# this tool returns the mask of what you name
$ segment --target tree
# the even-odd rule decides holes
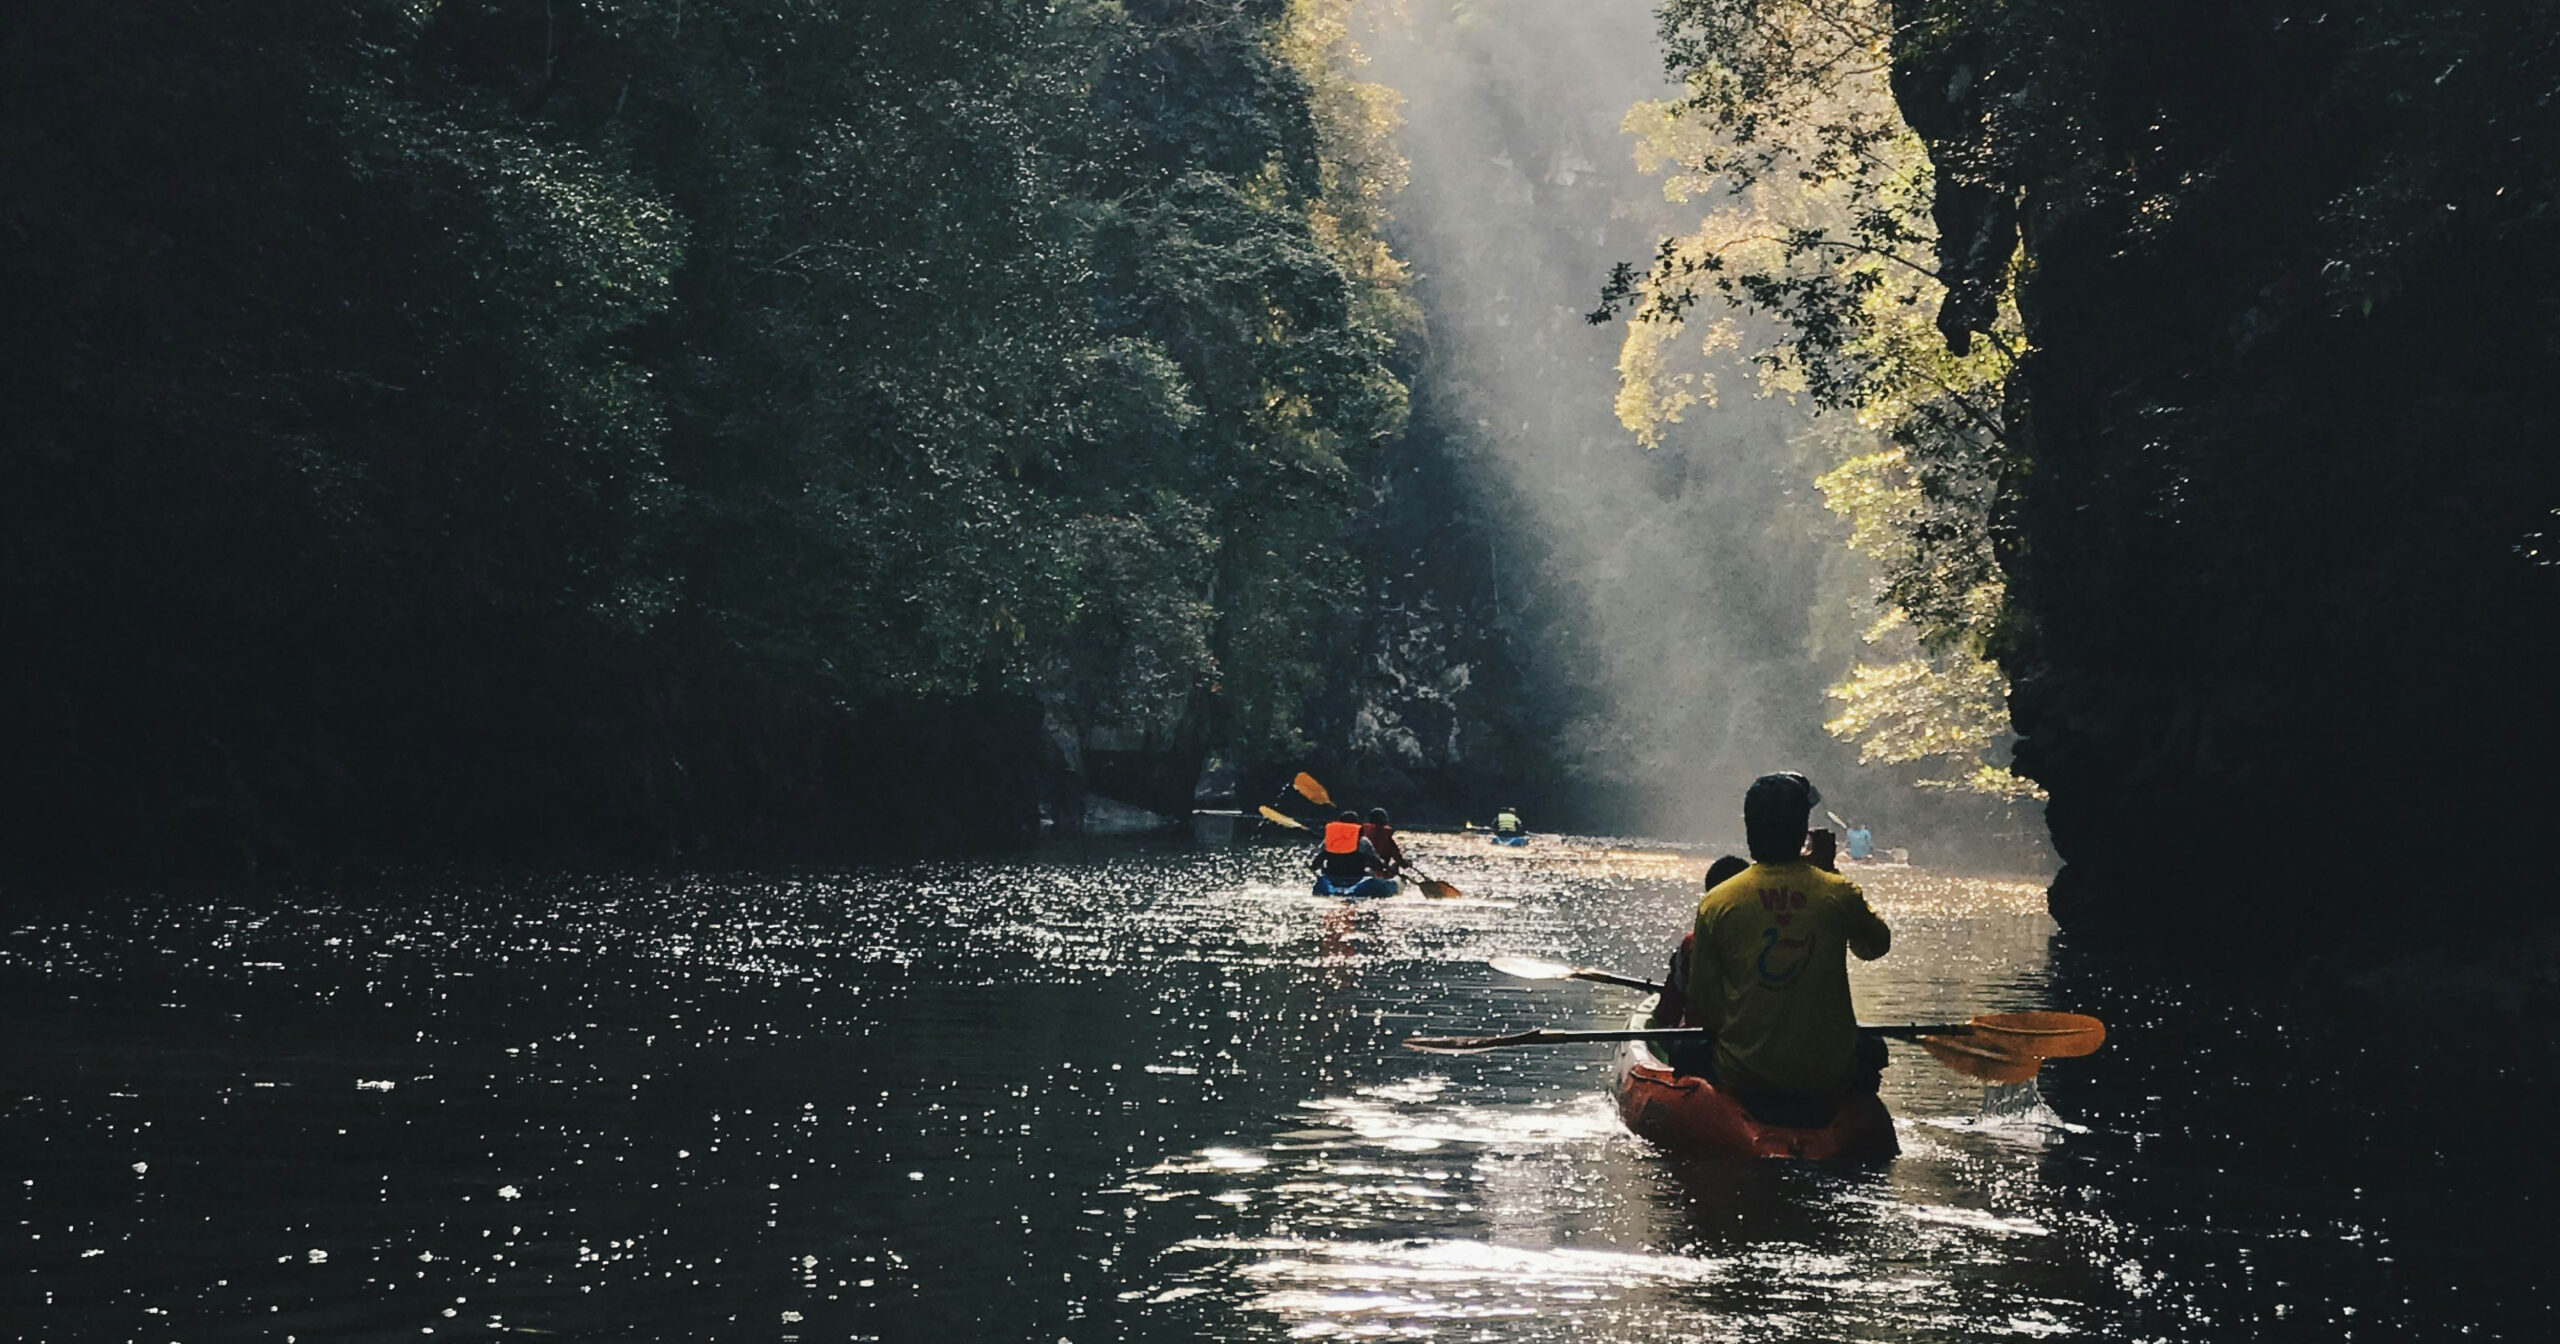
[[[1674,0],[1661,17],[1670,68],[1689,86],[1685,100],[1639,105],[1627,119],[1647,171],[1664,172],[1666,198],[1712,205],[1693,232],[1664,240],[1649,271],[1621,264],[1591,320],[1631,316],[1621,355],[1620,421],[1649,444],[1694,405],[1714,405],[1719,358],[1733,351],[1757,370],[1761,393],[1803,398],[1835,423],[1813,430],[1805,449],[1832,464],[1816,479],[1829,506],[1852,525],[1848,544],[1877,565],[1880,618],[1866,640],[1886,662],[1859,665],[1829,692],[1842,709],[1825,727],[1860,744],[1861,760],[1897,764],[1933,758],[1953,763],[1941,785],[2017,798],[2035,791],[1992,760],[2006,745],[2005,684],[1988,656],[2006,605],[1991,538],[1993,493],[2007,460],[2000,391],[2022,344],[2007,280],[1986,295],[1946,283],[1938,267],[1940,178],[1924,145],[1898,112],[1891,83],[1894,12],[1881,0]],[[1972,345],[1976,311],[1989,340]],[[1962,341],[1947,340],[1951,311]]]

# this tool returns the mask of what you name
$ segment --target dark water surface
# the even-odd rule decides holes
[[[1505,981],[1481,959],[1516,951],[1658,974],[1707,856],[1552,839],[1519,853],[1425,836],[1415,848],[1470,897],[1347,905],[1304,896],[1280,851],[1208,850],[906,867],[839,875],[401,883],[260,897],[152,898],[14,915],[0,944],[5,1175],[16,1227],[0,1267],[0,1337],[30,1340],[415,1340],[423,1337],[808,1341],[1417,1338],[1448,1340],[2550,1338],[2553,1177],[2539,1088],[2510,1052],[2447,1063],[2280,993],[2242,1005],[2060,955],[2035,886],[1881,868],[1855,872],[1898,933],[1892,957],[1854,972],[1862,1016],[1874,1022],[2048,1006],[2102,1013],[2115,1034],[2098,1056],[2048,1066],[2041,1097],[1998,1096],[1901,1052],[1885,1079],[1906,1152],[1886,1170],[1853,1173],[1673,1160],[1622,1132],[1607,1102],[1599,1047],[1445,1059],[1395,1049],[1412,1032],[1619,1023],[1627,991]]]

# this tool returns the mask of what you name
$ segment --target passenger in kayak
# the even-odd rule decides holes
[[[1801,774],[1763,775],[1745,793],[1744,818],[1752,865],[1708,892],[1696,910],[1686,1021],[1713,1031],[1713,1050],[1682,1049],[1673,1061],[1678,1072],[1702,1074],[1755,1110],[1822,1110],[1859,1088],[1872,1088],[1882,1064],[1881,1042],[1859,1036],[1846,973],[1847,954],[1871,961],[1888,953],[1892,936],[1856,885],[1836,875],[1831,833],[1806,829],[1820,793]]]
[[[1407,861],[1398,843],[1387,812],[1384,808],[1372,808],[1368,814],[1366,822],[1361,828],[1361,836],[1375,850],[1380,862],[1379,874],[1392,877],[1400,876],[1405,869]]]
[[[1686,932],[1672,956],[1664,988],[1648,1020],[1648,1027],[1677,1027],[1685,1024],[1687,1009],[1687,987],[1695,936],[1692,930]],[[1721,856],[1711,864],[1702,881],[1703,891],[1712,892],[1718,885],[1748,868],[1748,861],[1730,854]]]
[[[1346,889],[1383,870],[1384,864],[1377,849],[1364,834],[1360,814],[1347,810],[1325,826],[1311,865],[1317,873],[1335,885]]]

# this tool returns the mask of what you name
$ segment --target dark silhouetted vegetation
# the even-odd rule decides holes
[[[2560,496],[2550,375],[2560,348],[2551,229],[2560,161],[2560,30],[2549,7],[2518,3],[2388,5],[1976,3],[1971,0],[1676,0],[1664,10],[1669,48],[1735,177],[1782,171],[1850,205],[1787,234],[1777,259],[1666,250],[1649,276],[1623,271],[1612,293],[1670,312],[1708,292],[1789,320],[1781,354],[1843,408],[1876,409],[1865,385],[1895,367],[1885,271],[1843,271],[1829,259],[1870,247],[1916,262],[1950,356],[1970,356],[2013,324],[2025,343],[2002,373],[1996,417],[1925,395],[1891,424],[1921,491],[1890,597],[1937,639],[1973,639],[2008,676],[2018,772],[2049,789],[2051,834],[2065,863],[2052,906],[2069,928],[2119,931],[2180,949],[2258,949],[2265,926],[2309,922],[2349,935],[2424,852],[2462,849],[2461,909],[2522,907],[2559,734],[2546,682],[2560,647],[2560,575],[2547,540]],[[1896,112],[1927,148],[1926,218],[1874,164],[1891,139],[1862,109],[1820,97],[1821,81],[1886,60]]]
[[[986,842],[1030,833],[1037,780],[1098,728],[1160,751],[1287,747],[1324,653],[1303,634],[1343,597],[1357,473],[1404,418],[1404,390],[1385,363],[1399,313],[1348,152],[1328,152],[1323,34],[1285,3],[789,4],[640,0],[81,5],[44,0],[0,21],[0,128],[10,172],[0,459],[0,740],[8,853],[37,867],[241,869],[280,857],[590,851],[615,855]]]

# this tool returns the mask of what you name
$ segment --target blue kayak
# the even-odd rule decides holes
[[[1529,837],[1523,833],[1518,835],[1497,835],[1492,838],[1492,843],[1505,846],[1524,847],[1529,844]]]
[[[1379,876],[1368,876],[1349,884],[1338,884],[1320,873],[1313,883],[1313,894],[1322,897],[1366,898],[1394,896],[1400,889],[1401,883],[1396,879]]]

